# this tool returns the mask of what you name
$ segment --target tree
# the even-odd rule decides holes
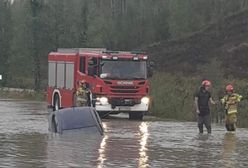
[[[3,85],[6,85],[8,81],[9,71],[9,59],[10,51],[11,33],[11,15],[10,6],[10,2],[6,0],[2,0],[4,1],[0,1],[0,47],[0,64],[1,62],[0,69],[0,74],[3,75]]]
[[[167,1],[163,0],[94,0],[17,0],[11,5],[9,0],[0,0],[0,7],[0,73],[4,75],[5,83],[8,81],[13,84],[20,83],[20,80],[27,81],[24,85],[28,83],[28,87],[33,87],[37,90],[46,86],[47,74],[47,55],[50,51],[54,51],[58,48],[71,47],[104,47],[114,50],[131,50],[144,47],[164,40],[182,37],[186,35],[202,29],[210,23],[223,21],[225,17],[247,9],[248,5],[247,0],[231,0],[227,2],[223,0],[171,0]],[[224,28],[221,24],[217,24],[215,33],[222,33]],[[32,85],[30,80],[35,80]]]
[[[65,17],[64,15],[65,11],[65,7],[64,0],[49,0],[48,3],[49,3],[48,8],[49,8],[48,15],[49,15],[48,22],[49,22],[48,26],[50,30],[49,31],[50,40],[52,44],[51,44],[53,49],[55,50],[58,48],[63,46],[62,42],[64,38],[63,38],[65,30]]]
[[[39,21],[38,14],[39,16],[39,11],[42,7],[41,2],[38,0],[31,0],[31,4],[32,18],[31,24],[32,42],[32,47],[33,53],[32,53],[34,65],[34,70],[35,86],[35,90],[39,90],[40,88],[40,75],[41,77],[40,70],[40,64],[38,44],[38,37],[39,29],[38,24],[39,26]]]
[[[88,31],[88,5],[87,1],[84,1],[83,6],[81,8],[81,12],[79,22],[79,37],[78,46],[81,47],[88,47],[88,33],[87,35]]]

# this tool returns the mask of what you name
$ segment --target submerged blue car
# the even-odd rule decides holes
[[[72,108],[68,108],[50,112],[48,120],[49,120],[49,131],[56,133],[62,134],[64,131],[75,130],[88,130],[96,132],[99,132],[99,134],[103,135],[104,131],[101,120],[97,112],[94,108],[90,107],[74,107]]]

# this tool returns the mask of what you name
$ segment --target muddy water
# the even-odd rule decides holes
[[[47,131],[48,127],[46,107],[46,103],[10,100],[0,100],[0,167],[22,167],[26,168],[30,167],[81,167],[90,168],[94,167],[98,168],[107,167],[131,167],[129,168],[138,167],[142,168],[155,167],[223,167],[248,167],[248,129],[239,128],[236,134],[226,133],[222,125],[213,125],[213,133],[210,135],[204,134],[200,136],[197,132],[196,123],[188,122],[173,122],[151,121],[147,118],[142,122],[127,120],[125,115],[121,115],[110,119],[102,120],[106,131],[103,137],[93,133],[72,132],[61,135],[52,134]]]

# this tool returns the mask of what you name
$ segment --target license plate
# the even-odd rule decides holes
[[[129,107],[119,107],[119,111],[130,111],[132,109]]]
[[[125,99],[125,101],[124,99],[125,103],[129,103],[133,100],[129,99]]]

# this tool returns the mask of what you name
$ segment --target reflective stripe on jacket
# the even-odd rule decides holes
[[[226,95],[221,99],[221,103],[225,105],[225,109],[227,110],[227,114],[230,114],[237,113],[238,103],[241,101],[242,97],[241,95],[234,93],[230,94],[232,95]]]

